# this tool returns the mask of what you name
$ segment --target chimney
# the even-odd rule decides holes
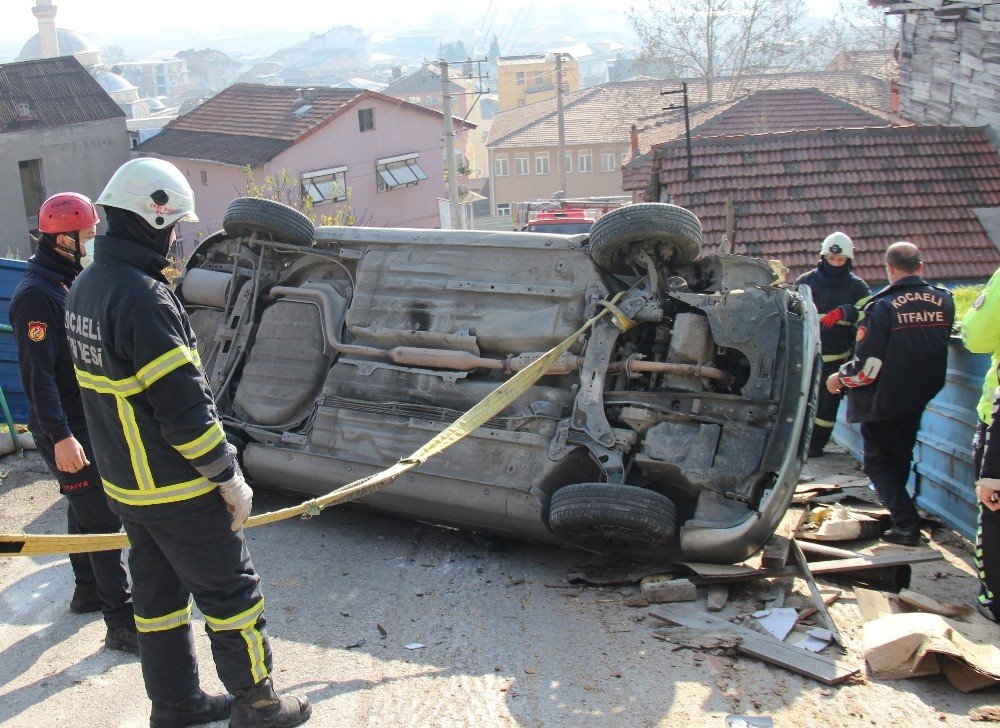
[[[17,120],[23,122],[30,121],[32,117],[30,106],[28,102],[17,102],[16,106]]]
[[[309,87],[307,88],[300,88],[298,89],[300,101],[304,103],[313,103],[316,99],[316,93],[315,88]]]
[[[36,0],[36,4],[32,11],[38,21],[39,30],[40,52],[41,58],[54,58],[60,55],[58,39],[56,30],[55,19],[57,8],[52,4],[52,0]]]
[[[391,68],[391,79],[394,81],[401,79],[402,75],[402,67],[397,65]]]
[[[632,123],[630,130],[630,137],[631,155],[633,158],[639,155],[639,145],[638,130],[636,125]]]

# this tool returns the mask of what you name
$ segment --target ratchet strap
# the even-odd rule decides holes
[[[299,516],[305,518],[317,515],[325,508],[358,499],[388,486],[399,476],[417,467],[459,441],[503,410],[535,384],[571,346],[599,320],[610,312],[623,327],[635,326],[615,305],[626,292],[621,292],[608,301],[598,301],[601,310],[569,336],[498,387],[419,449],[388,468],[345,485],[317,498],[308,500],[298,505],[250,517],[243,526],[250,528]],[[110,534],[62,535],[0,534],[0,557],[64,554],[123,549],[130,545],[124,533]]]

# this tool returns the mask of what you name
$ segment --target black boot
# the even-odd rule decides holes
[[[278,695],[274,690],[270,678],[266,678],[250,688],[235,695],[229,724],[230,728],[289,728],[300,725],[308,720],[311,714],[311,706],[306,696]]]
[[[136,629],[134,625],[130,626],[110,626],[109,624],[105,638],[105,647],[112,650],[116,650],[139,656],[139,647]]]
[[[199,693],[177,703],[168,703],[153,701],[150,719],[150,728],[183,728],[187,726],[204,724],[222,720],[230,716],[232,700],[229,695],[209,695],[200,690]]]
[[[103,603],[100,597],[97,586],[95,582],[77,583],[69,605],[70,611],[77,614],[91,613],[99,611],[103,608]]]
[[[919,546],[921,541],[919,524],[915,524],[905,528],[892,527],[883,533],[881,537],[883,541],[906,546]]]

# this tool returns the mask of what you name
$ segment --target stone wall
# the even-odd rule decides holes
[[[901,28],[900,53],[900,113],[905,118],[918,123],[934,123],[991,127],[994,133],[1000,134],[1000,2],[968,3],[950,3],[939,0],[921,0],[928,9],[906,11]],[[937,17],[942,13],[950,13],[954,17]],[[964,9],[964,17],[954,18]]]

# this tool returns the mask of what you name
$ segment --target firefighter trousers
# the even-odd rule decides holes
[[[111,511],[97,470],[88,431],[79,429],[73,434],[81,444],[91,464],[75,474],[57,470],[54,445],[47,436],[41,435],[35,439],[39,453],[60,485],[60,489],[67,499],[68,533],[72,535],[112,533],[120,532],[122,525],[121,520]],[[130,627],[133,623],[133,611],[128,579],[121,549],[80,554],[72,554],[70,558],[77,584],[95,583],[102,602],[103,617],[109,628]]]
[[[156,505],[142,508],[149,513],[136,518],[131,512],[121,514],[131,545],[129,556],[142,670],[148,696],[153,701],[178,702],[198,692],[200,686],[190,621],[192,596],[205,620],[217,673],[231,694],[252,687],[270,674],[273,659],[265,630],[264,602],[242,531],[231,531],[231,517],[217,489],[207,494],[191,500],[191,510],[168,509],[171,515],[157,517]]]
[[[913,500],[906,489],[911,467],[914,448],[923,410],[887,420],[861,422],[861,432],[863,439],[863,470],[871,480],[884,506],[890,511],[893,526],[904,530],[919,524],[919,515]]]
[[[843,395],[830,393],[826,385],[826,380],[833,374],[837,372],[846,359],[841,358],[833,361],[824,361],[822,365],[815,416],[809,448],[810,452],[821,451],[827,445],[831,437],[837,418],[837,414]]]
[[[978,526],[974,554],[980,586],[978,601],[991,611],[996,619],[1000,621],[1000,578],[1000,511],[993,511],[983,506],[977,499],[978,511]],[[986,423],[980,421],[973,443],[974,449],[974,472],[977,479],[981,468],[985,441]]]

